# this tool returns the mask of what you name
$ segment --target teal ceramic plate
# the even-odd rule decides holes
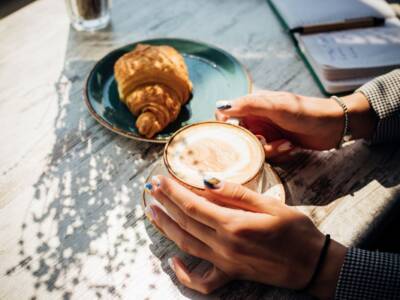
[[[228,53],[220,49],[200,42],[181,39],[166,38],[160,39],[145,40],[116,49],[97,62],[87,78],[85,90],[85,100],[90,112],[96,120],[109,129],[119,134],[133,139],[151,142],[165,143],[173,133],[183,126],[202,121],[214,119],[215,101],[222,99],[232,99],[246,94],[251,91],[251,81],[248,73],[238,60]],[[119,99],[113,68],[116,61],[119,57],[133,49],[137,43],[142,43],[156,45],[169,45],[175,48],[183,55],[189,70],[189,75],[193,85],[193,95],[188,104],[183,107],[177,119],[161,132],[151,139],[146,138],[140,135],[135,125],[136,119]]]

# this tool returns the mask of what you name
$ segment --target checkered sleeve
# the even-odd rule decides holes
[[[352,299],[356,300],[383,299],[387,300],[394,299],[400,299],[400,255],[388,253],[368,251],[356,248],[350,248],[347,253],[340,273],[335,295],[335,299]]]
[[[373,143],[378,143],[394,141],[400,141],[400,69],[397,69],[387,74],[379,77],[367,83],[357,90],[365,95],[370,103],[378,118],[378,123],[374,134],[371,141]]]

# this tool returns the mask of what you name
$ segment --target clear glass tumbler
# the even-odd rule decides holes
[[[109,23],[110,19],[111,1],[109,0],[65,0],[67,8],[71,23],[74,28],[79,31],[93,31],[105,28]]]

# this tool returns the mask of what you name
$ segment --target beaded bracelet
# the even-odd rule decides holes
[[[342,108],[344,113],[344,127],[342,135],[338,145],[336,148],[338,149],[342,147],[343,143],[347,142],[352,139],[349,126],[349,122],[348,109],[346,105],[342,99],[336,96],[332,96],[331,99],[335,100]]]

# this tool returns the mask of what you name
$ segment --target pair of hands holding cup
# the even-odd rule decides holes
[[[149,192],[166,208],[171,218],[155,205],[145,209],[159,228],[185,252],[208,261],[213,265],[203,274],[191,273],[178,257],[171,258],[169,262],[178,279],[183,285],[203,293],[210,293],[233,279],[244,279],[292,289],[301,289],[306,286],[312,275],[325,239],[324,235],[318,230],[310,219],[295,208],[287,206],[270,197],[258,194],[240,185],[224,182],[210,184],[201,196],[192,192],[171,179],[161,176],[154,176],[152,180],[152,188]],[[300,96],[285,92],[260,91],[232,101],[221,101],[217,103],[216,119],[224,121],[231,117],[241,118],[242,125],[257,135],[264,146],[267,158],[277,162],[289,159],[296,148],[323,150],[334,148],[339,144],[343,130],[343,109],[333,100]],[[346,251],[344,246],[332,240],[320,273],[309,292],[320,298],[329,298],[333,297],[340,270]],[[350,127],[355,138],[369,138],[375,126],[375,117],[365,96],[359,93],[342,98],[349,109]]]

